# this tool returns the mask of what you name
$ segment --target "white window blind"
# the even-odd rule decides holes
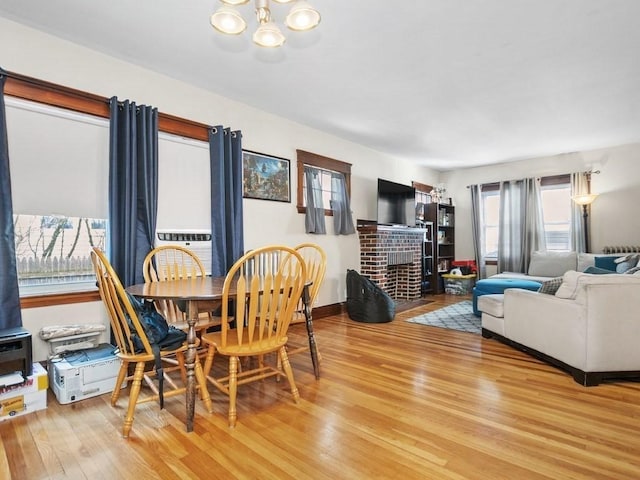
[[[211,200],[209,154],[209,143],[190,139],[164,133],[159,133],[159,161],[158,212],[157,229],[210,229],[211,221],[211,211],[210,204]]]
[[[6,96],[6,111],[13,205],[14,213],[34,215],[49,214],[94,218],[108,218],[108,165],[109,121],[105,119]]]

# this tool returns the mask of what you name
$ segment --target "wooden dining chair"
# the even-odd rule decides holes
[[[228,272],[223,287],[221,332],[203,333],[202,341],[208,347],[204,368],[206,379],[229,397],[228,423],[233,428],[237,420],[236,398],[238,386],[273,376],[286,376],[295,402],[300,399],[286,351],[287,331],[301,297],[306,278],[304,261],[298,252],[287,246],[269,246],[253,250],[241,257]],[[217,378],[212,368],[216,356],[228,357],[228,373]],[[240,372],[239,361],[248,357],[255,357],[253,364],[245,365]],[[235,299],[235,317],[231,317],[228,306],[231,299]],[[270,353],[275,353],[276,359],[271,358]],[[234,321],[235,328],[231,328],[231,320]]]
[[[143,274],[145,282],[166,281],[187,278],[203,277],[207,275],[204,266],[196,254],[187,248],[177,245],[164,245],[155,248],[148,253],[143,262]],[[186,331],[188,327],[186,305],[181,305],[171,300],[156,300],[156,308],[167,320],[171,324]],[[211,301],[198,302],[198,320],[195,326],[196,334],[211,327],[220,325],[220,318],[213,315],[213,311],[219,307],[220,303]]]
[[[116,355],[122,361],[111,397],[111,405],[115,406],[120,395],[123,382],[132,380],[122,434],[124,438],[128,438],[134,419],[136,404],[160,400],[160,392],[153,380],[156,376],[155,359],[153,350],[138,315],[113,268],[103,252],[97,248],[93,248],[91,256],[101,297],[109,315],[112,334],[117,345]],[[184,382],[186,376],[184,352],[188,349],[186,340],[180,347],[168,350],[160,350],[160,360],[168,366],[164,369],[164,383],[171,388],[163,393],[164,398],[187,394]],[[200,394],[207,410],[211,413],[213,409],[206,382],[200,362],[195,361],[195,375]],[[143,380],[151,392],[140,397]],[[176,371],[180,374],[182,385],[178,383],[170,375]],[[134,374],[129,375],[129,364],[135,364]],[[136,336],[143,349],[137,350],[135,344]]]
[[[320,246],[314,243],[303,243],[293,247],[302,257],[304,261],[306,269],[306,277],[308,285],[307,300],[307,307],[311,313],[324,279],[326,271],[326,253]],[[289,355],[311,350],[311,348],[316,348],[316,358],[320,360],[321,356],[317,348],[317,342],[310,338],[310,341],[300,345],[293,345],[289,344],[287,350]],[[307,318],[305,312],[305,306],[301,298],[290,324],[295,325],[306,324]],[[314,335],[312,331],[307,334]],[[312,358],[313,361],[313,352],[311,352]]]

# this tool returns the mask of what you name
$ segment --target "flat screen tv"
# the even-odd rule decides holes
[[[415,188],[382,179],[378,179],[377,202],[377,224],[411,226],[415,226]]]

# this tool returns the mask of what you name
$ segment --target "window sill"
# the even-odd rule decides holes
[[[44,294],[20,297],[21,309],[44,307],[49,306],[80,303],[100,301],[100,296],[98,290],[69,292],[50,294]]]

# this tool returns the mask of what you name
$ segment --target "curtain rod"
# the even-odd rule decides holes
[[[498,184],[502,182],[507,182],[521,180],[523,179],[510,179],[508,180],[502,180],[496,181],[486,182],[480,185],[485,185]],[[588,175],[597,174],[601,174],[600,170],[592,170],[590,171],[580,172]],[[571,173],[566,174],[550,175],[549,175],[545,177],[536,177],[538,178],[559,177],[557,176],[571,175]],[[473,185],[467,185],[466,188],[469,188]]]
[[[104,118],[109,118],[109,98],[20,74],[5,70],[0,67],[0,78],[5,77],[9,80],[5,86],[4,93],[10,96],[36,102],[98,116]],[[216,127],[165,113],[158,112],[159,130],[165,132],[207,142],[209,129]],[[46,95],[46,99],[42,99],[43,95]],[[79,107],[81,103],[85,107]]]

